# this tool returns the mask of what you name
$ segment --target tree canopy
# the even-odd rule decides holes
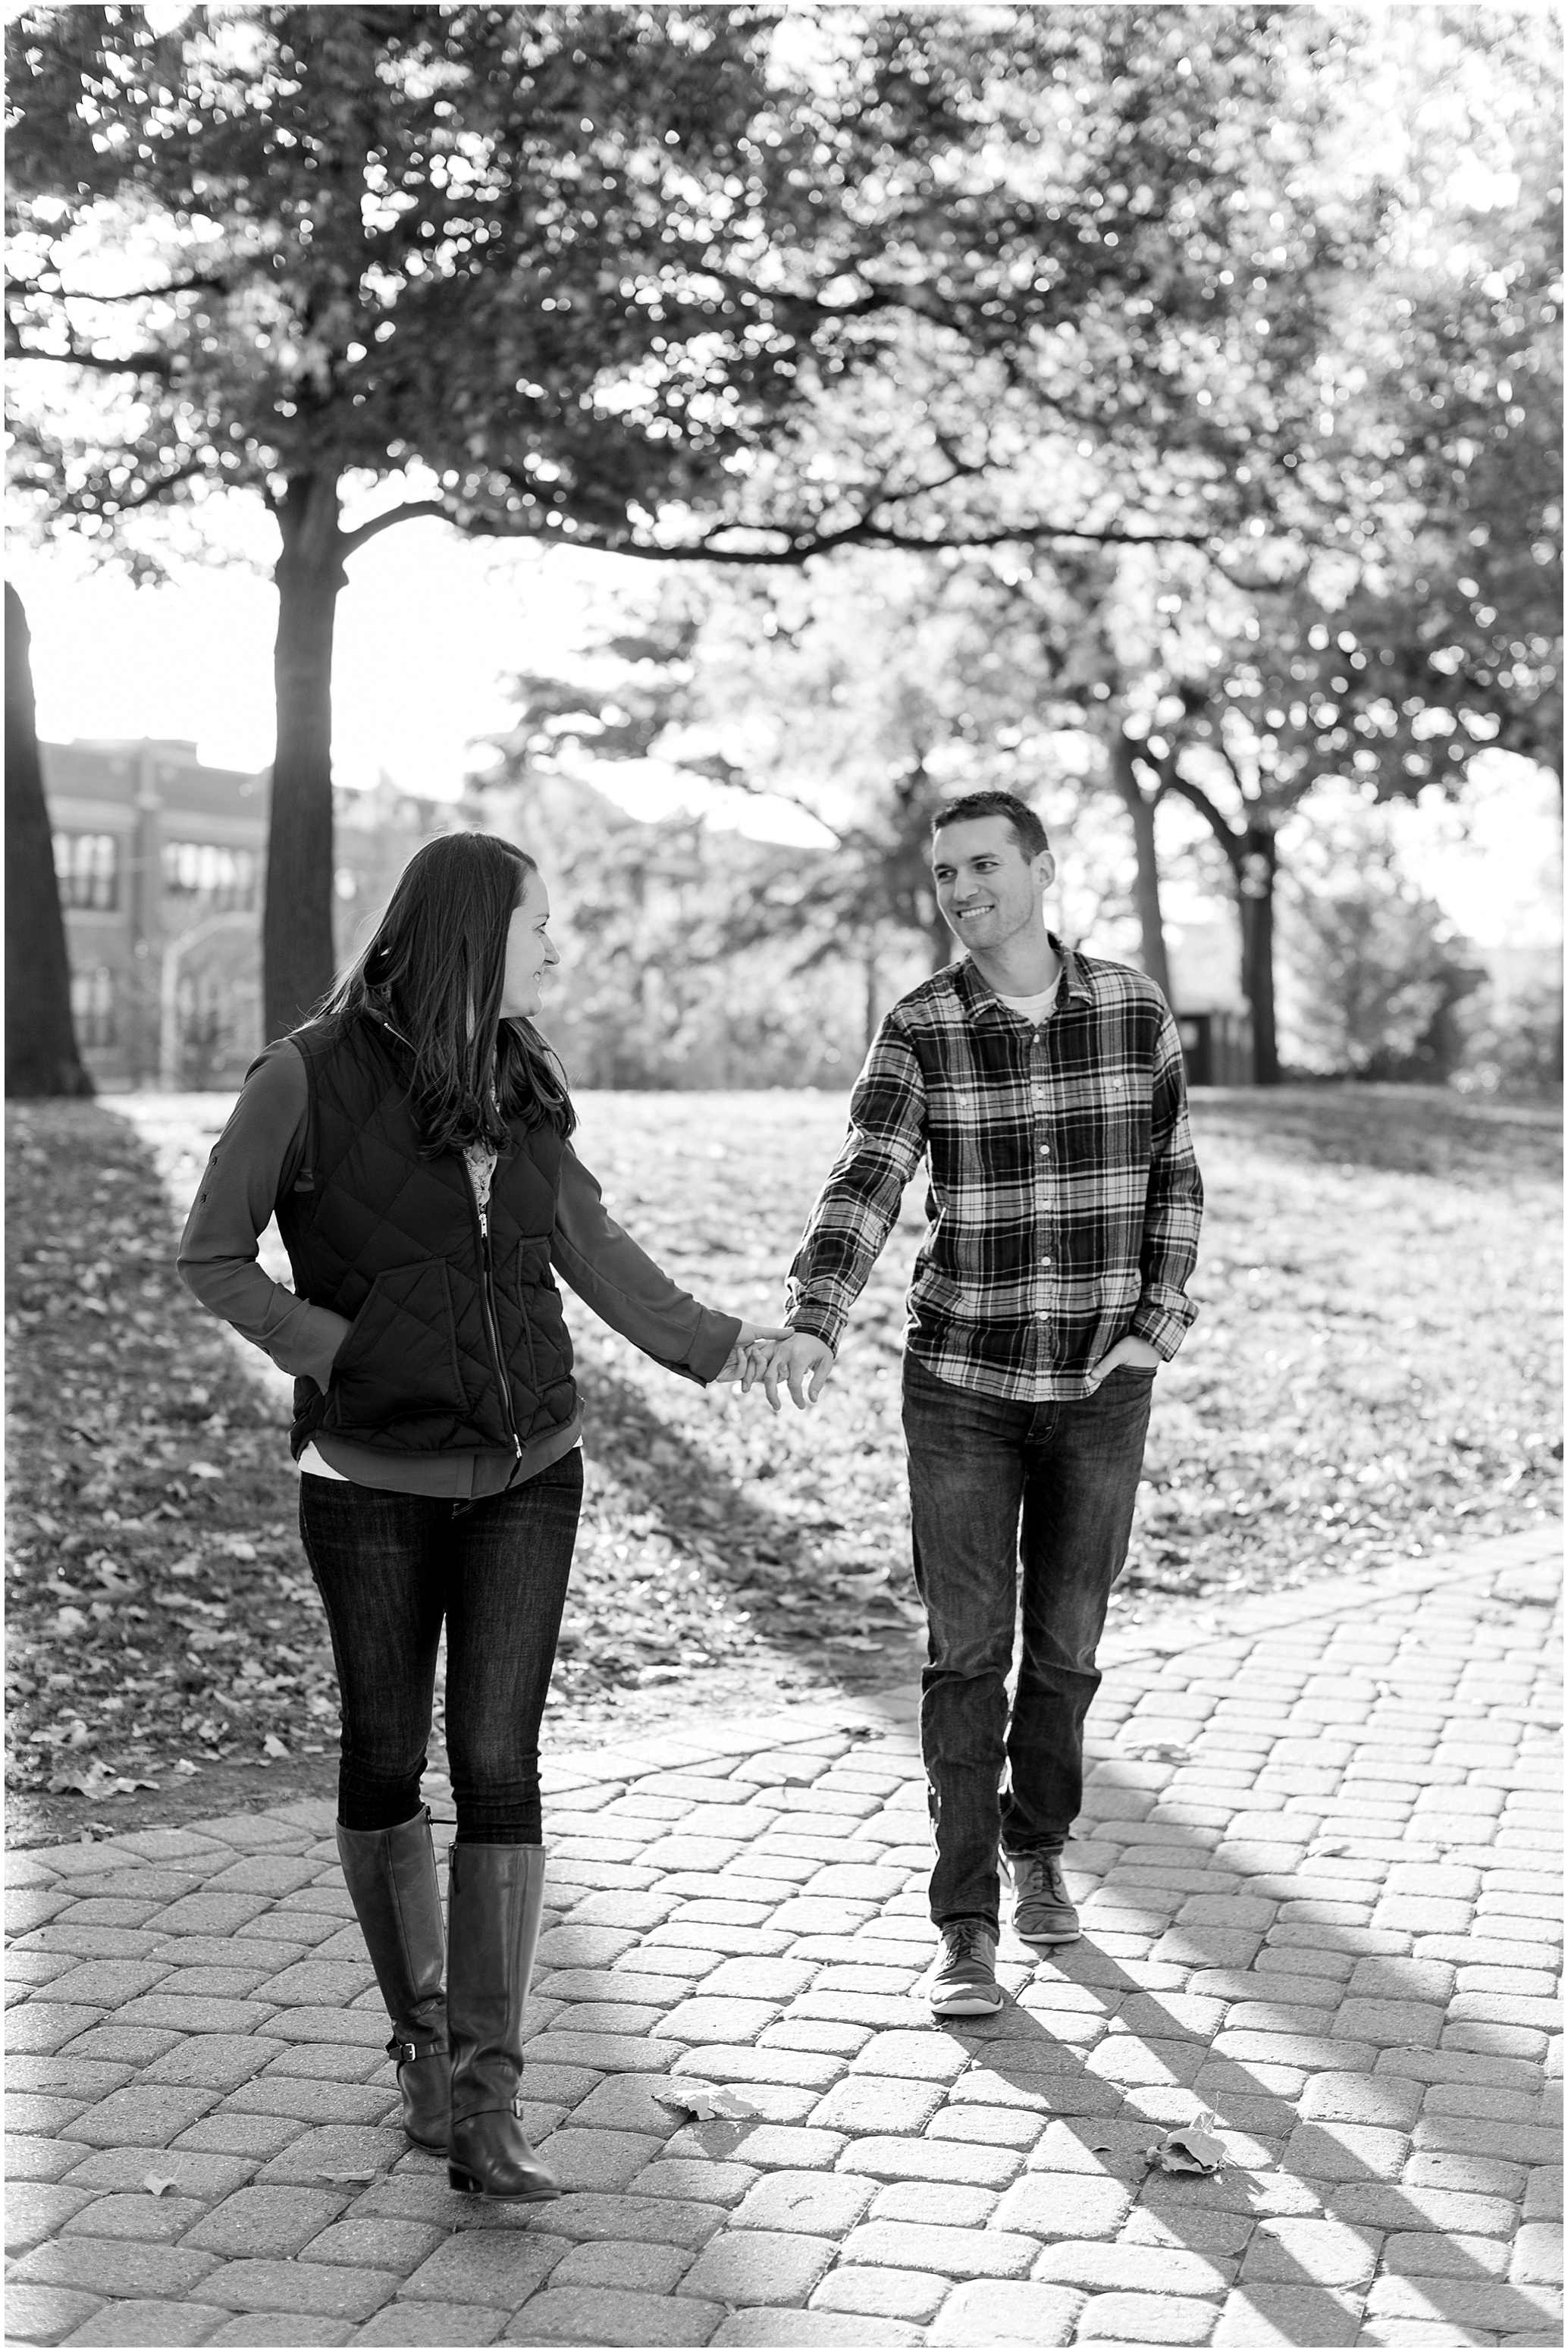
[[[596,546],[745,553],[743,525],[773,530],[772,553],[963,528],[1121,532],[1201,525],[1204,497],[1228,508],[1237,444],[1260,428],[1255,385],[1287,375],[1312,326],[1307,279],[1324,254],[1323,225],[1291,199],[1299,124],[1281,139],[1274,116],[1294,58],[1272,20],[1251,10],[1133,9],[804,11],[785,21],[772,7],[400,7],[200,9],[168,31],[138,6],[26,9],[11,25],[14,357],[67,364],[111,388],[89,431],[63,431],[35,409],[25,477],[51,518],[110,541],[148,503],[245,485],[283,509],[289,480],[321,472],[418,478],[417,508],[473,530],[572,536]],[[1044,429],[1058,433],[1049,509],[1021,510],[997,478]],[[786,431],[866,379],[872,393],[840,406],[833,457]],[[1116,480],[1073,476],[1079,441],[1104,450],[1114,432],[1124,461]],[[1155,479],[1150,459],[1188,461]]]

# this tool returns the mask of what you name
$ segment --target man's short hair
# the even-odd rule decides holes
[[[1027,862],[1050,849],[1047,831],[1035,811],[1016,794],[999,789],[973,792],[944,804],[931,816],[931,837],[933,847],[938,832],[951,824],[998,814],[1009,822],[1020,853]]]

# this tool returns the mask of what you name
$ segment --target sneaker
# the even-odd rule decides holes
[[[1053,1946],[1079,1939],[1081,1924],[1066,1885],[1059,1854],[1046,1853],[1027,1853],[1005,1857],[1015,1890],[1014,1928],[1021,1939],[1028,1944]]]
[[[933,2014],[941,2018],[994,2014],[1003,2006],[1004,1995],[994,1972],[998,1937],[983,1919],[962,1919],[942,1927],[941,1949],[932,1972],[930,1999]]]

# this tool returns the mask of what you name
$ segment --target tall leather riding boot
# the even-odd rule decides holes
[[[396,2059],[405,2131],[417,2144],[439,2151],[447,2147],[450,2067],[446,2000],[441,1987],[444,1955],[442,1916],[428,1811],[423,1808],[415,1817],[388,1830],[358,1832],[338,1824],[336,1834],[342,1867],[393,2028],[387,2053]]]
[[[542,1846],[454,1843],[449,1855],[450,1961],[448,1981],[451,2081],[448,2179],[452,2188],[486,2198],[522,2202],[552,2200],[560,2194],[556,2180],[531,2146],[514,2110],[521,2076],[523,2017],[541,1925],[546,1858]]]

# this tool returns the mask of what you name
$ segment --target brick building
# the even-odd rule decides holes
[[[253,774],[203,765],[191,742],[163,740],[94,740],[39,745],[72,977],[72,1004],[79,1045],[94,1081],[101,1088],[150,1086],[185,1088],[236,1087],[262,1040],[260,946],[270,772]],[[335,947],[340,970],[363,942],[403,866],[422,839],[456,820],[453,807],[406,795],[385,779],[374,790],[336,794]]]
[[[72,977],[72,1000],[79,1045],[96,1084],[110,1088],[130,1085],[207,1086],[236,1082],[260,1040],[260,931],[269,777],[205,766],[192,742],[154,740],[92,740],[39,745]]]

